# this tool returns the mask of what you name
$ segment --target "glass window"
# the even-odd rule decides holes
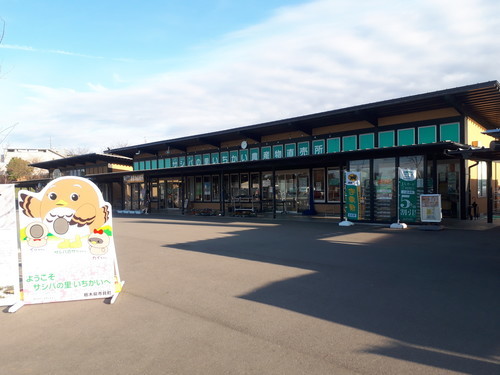
[[[327,152],[329,153],[340,152],[340,138],[329,138],[327,141]]]
[[[375,200],[374,205],[375,220],[382,221],[393,221],[397,220],[396,205],[397,207],[396,177],[395,158],[384,158],[380,159],[374,159],[373,169],[374,177]]]
[[[320,140],[316,140],[312,141],[312,151],[313,155],[324,154],[325,152],[325,140],[321,139]]]
[[[203,201],[210,201],[211,199],[211,177],[209,176],[203,176]]]
[[[234,198],[239,196],[240,195],[239,190],[239,175],[237,174],[231,174],[230,179],[230,194],[231,198]]]
[[[487,193],[487,167],[486,162],[481,161],[478,165],[477,167],[478,181],[478,187],[477,196],[480,197],[486,197]]]
[[[290,143],[292,144],[286,144],[285,147],[285,156],[288,157],[295,157],[296,155],[296,144],[294,143]]]
[[[260,177],[259,173],[252,173],[251,176],[251,189],[250,193],[253,199],[255,200],[259,200],[260,198]]]
[[[283,145],[274,145],[273,148],[273,158],[276,159],[283,158]]]
[[[200,176],[196,176],[195,179],[195,201],[202,201],[203,188],[202,184],[203,178]]]
[[[436,142],[436,126],[424,126],[426,127],[422,127],[418,128],[418,138],[419,144],[432,143]]]
[[[224,199],[226,202],[230,200],[230,180],[229,175],[224,175],[223,178],[223,191]]]
[[[314,169],[313,172],[313,187],[314,201],[317,202],[324,202],[325,200],[325,171],[322,167],[321,169]]]
[[[250,195],[249,188],[249,177],[248,173],[245,173],[240,175],[240,196],[244,196],[247,197]]]
[[[343,151],[353,151],[357,149],[357,136],[353,135],[354,136],[349,136],[343,137],[342,141],[343,143]]]
[[[370,160],[366,159],[364,160],[357,160],[349,162],[349,171],[356,172],[360,172],[360,184],[359,213],[359,218],[362,220],[371,220],[371,204],[370,200],[371,194],[370,171]]]
[[[459,123],[453,123],[451,124],[446,124],[440,125],[440,139],[441,141],[445,141],[460,142],[460,130]]]
[[[212,201],[217,202],[221,201],[220,200],[220,176],[216,175],[212,176]]]
[[[415,144],[415,132],[413,128],[409,128],[411,129],[402,129],[398,130],[398,146],[402,146],[411,145]]]
[[[273,197],[272,176],[272,172],[263,172],[262,175],[262,199],[265,200],[271,200]]]
[[[387,147],[394,147],[395,143],[395,138],[394,140],[395,135],[394,131],[383,131],[378,134],[379,138],[379,142],[378,147],[382,148]]]
[[[362,134],[359,136],[360,148],[361,149],[370,149],[374,148],[374,134],[372,133],[368,133],[370,134]]]
[[[334,168],[329,168],[327,174],[328,202],[340,202],[341,187],[340,183],[341,183],[340,169],[338,167]]]

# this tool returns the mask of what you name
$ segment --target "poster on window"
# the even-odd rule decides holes
[[[440,222],[442,218],[441,205],[441,194],[420,194],[421,222]]]
[[[406,221],[415,222],[417,219],[417,171],[414,169],[398,168],[399,186],[399,202],[398,206],[399,210],[399,219],[402,221]]]
[[[346,205],[345,203],[346,219],[349,220],[359,220],[359,208],[360,184],[360,180],[361,176],[359,172],[351,172],[345,171],[345,183]]]
[[[15,192],[14,185],[10,184],[2,184],[0,187],[0,306],[14,305],[20,298],[19,267],[17,232],[16,212],[15,199]]]
[[[22,271],[24,303],[28,304],[112,297],[121,285],[119,277],[113,235],[113,230],[110,204],[104,201],[100,190],[88,179],[68,176],[53,180],[39,193],[21,190],[18,194],[19,214],[19,229],[22,258]]]

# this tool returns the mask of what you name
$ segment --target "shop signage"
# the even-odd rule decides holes
[[[345,171],[345,181],[346,203],[345,208],[347,220],[359,220],[359,204],[360,180],[361,176],[359,172],[353,172]]]
[[[399,201],[398,205],[399,211],[399,220],[404,221],[408,221],[415,222],[417,219],[417,185],[416,170],[412,169],[398,168],[399,186]]]
[[[421,194],[420,197],[420,202],[421,222],[440,222],[442,218],[441,205],[441,194]]]
[[[24,303],[28,304],[114,297],[121,287],[113,237],[112,214],[111,205],[103,200],[100,190],[88,179],[68,176],[54,180],[38,193],[21,190],[18,195],[19,207],[19,235],[21,248]]]
[[[125,175],[123,178],[124,183],[143,183],[144,181],[144,175],[142,174],[139,174],[135,175]]]
[[[0,187],[0,306],[12,305],[18,301],[20,297],[19,278],[19,269],[16,216],[15,195],[14,185],[10,184],[2,184]]]

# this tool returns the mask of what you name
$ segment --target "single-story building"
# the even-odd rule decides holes
[[[161,213],[167,210],[194,211],[220,214],[237,213],[287,213],[327,215],[344,219],[346,210],[345,172],[355,172],[359,177],[358,220],[370,222],[394,222],[398,217],[398,168],[415,171],[417,194],[440,194],[443,217],[465,219],[479,215],[487,215],[490,220],[494,211],[500,212],[500,165],[496,162],[500,157],[495,141],[496,133],[487,132],[500,127],[500,86],[498,80],[362,105],[231,129],[113,149],[107,152],[132,160],[131,171],[85,174],[101,186],[105,186],[116,210],[135,211],[145,208]],[[419,214],[413,221],[419,222]]]

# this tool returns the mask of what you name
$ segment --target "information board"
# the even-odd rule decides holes
[[[20,297],[19,278],[19,261],[17,235],[16,208],[15,203],[15,192],[14,185],[10,184],[1,184],[0,187],[0,306],[12,305],[19,301]]]
[[[355,172],[345,171],[345,189],[346,203],[345,208],[346,216],[347,220],[359,220],[359,202],[360,182],[361,176],[359,172]]]
[[[113,237],[112,214],[111,205],[103,200],[102,194],[95,184],[84,178],[67,176],[53,180],[39,193],[21,190],[18,195],[19,209],[19,230],[22,258],[22,271],[24,303],[28,304],[113,297],[121,286]]]
[[[442,218],[441,205],[441,194],[420,194],[421,218],[421,222],[440,222]]]

